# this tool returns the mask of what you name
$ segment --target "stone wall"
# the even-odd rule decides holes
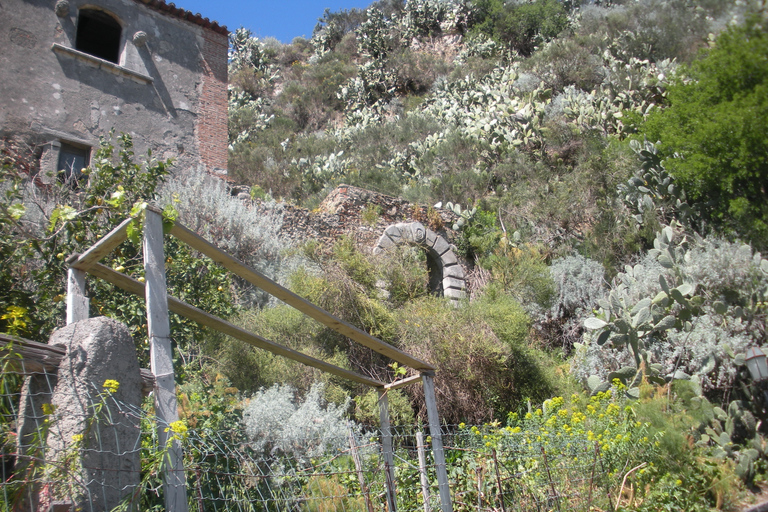
[[[412,203],[403,199],[347,185],[340,185],[329,194],[316,210],[312,211],[287,204],[283,205],[284,220],[281,234],[298,244],[314,239],[320,241],[327,249],[342,236],[349,236],[361,247],[372,252],[387,229],[393,226],[417,222],[446,241],[455,255],[465,276],[472,265],[455,250],[455,244],[460,234],[451,228],[459,217],[451,211]],[[250,198],[245,189],[234,188],[233,192],[249,202]],[[259,208],[259,202],[254,205]]]
[[[62,144],[92,151],[111,130],[133,136],[136,154],[144,156],[150,149],[156,158],[175,158],[178,170],[204,166],[209,172],[223,172],[227,164],[227,28],[159,0],[3,0],[0,4],[0,76],[4,91],[0,98],[0,135],[21,141],[34,148],[41,161],[42,174],[56,169]],[[86,10],[106,13],[120,25],[119,55],[115,63],[77,49],[79,14]]]

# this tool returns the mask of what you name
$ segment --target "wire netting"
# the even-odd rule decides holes
[[[48,404],[57,376],[39,372],[22,386],[21,376],[3,375],[1,392],[2,407],[2,481],[0,487],[2,510],[48,510],[53,503],[74,504],[84,511],[107,510],[115,507],[127,510],[164,510],[163,472],[167,465],[166,448],[157,446],[158,429],[168,429],[182,446],[188,505],[191,511],[387,511],[386,459],[382,455],[382,432],[349,424],[346,437],[327,445],[332,447],[317,453],[318,438],[295,439],[291,450],[254,450],[239,423],[219,430],[163,425],[151,414],[151,405],[131,406],[121,402],[101,384],[92,385],[83,407],[90,413],[77,424],[81,430],[75,434]],[[491,425],[473,427],[463,425],[441,427],[449,486],[454,511],[586,510],[611,507],[609,494],[623,463],[604,455],[599,445],[585,437],[548,438]],[[440,495],[429,429],[411,425],[391,428],[394,463],[394,492],[397,511],[440,510]],[[84,401],[83,393],[74,393],[64,400]],[[424,449],[420,463],[420,443]]]

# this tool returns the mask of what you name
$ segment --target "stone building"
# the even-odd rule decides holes
[[[136,155],[145,155],[149,149],[155,158],[175,158],[177,170],[200,167],[213,174],[225,174],[227,166],[227,64],[228,32],[226,27],[161,0],[1,0],[0,5],[0,137],[11,138],[28,145],[39,160],[40,175],[63,170],[67,176],[87,166],[100,137],[110,132],[131,134]]]

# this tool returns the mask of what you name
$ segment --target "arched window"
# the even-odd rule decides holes
[[[121,27],[115,18],[103,11],[94,9],[80,9],[78,17],[76,40],[76,49],[94,56],[118,64],[120,52]]]

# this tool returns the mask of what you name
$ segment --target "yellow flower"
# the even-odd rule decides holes
[[[57,407],[50,403],[43,403],[42,406],[42,410],[45,415],[48,415],[53,414],[56,408]]]
[[[107,392],[111,394],[115,393],[119,388],[119,382],[115,380],[110,379],[106,379],[103,385],[103,389]]]
[[[175,433],[176,434],[186,434],[188,430],[187,426],[184,422],[179,420],[180,421],[176,421],[172,422],[169,426],[171,431]]]
[[[81,434],[74,434],[76,435],[72,435],[72,439],[74,442],[78,442],[82,441],[83,437],[83,435]]]

